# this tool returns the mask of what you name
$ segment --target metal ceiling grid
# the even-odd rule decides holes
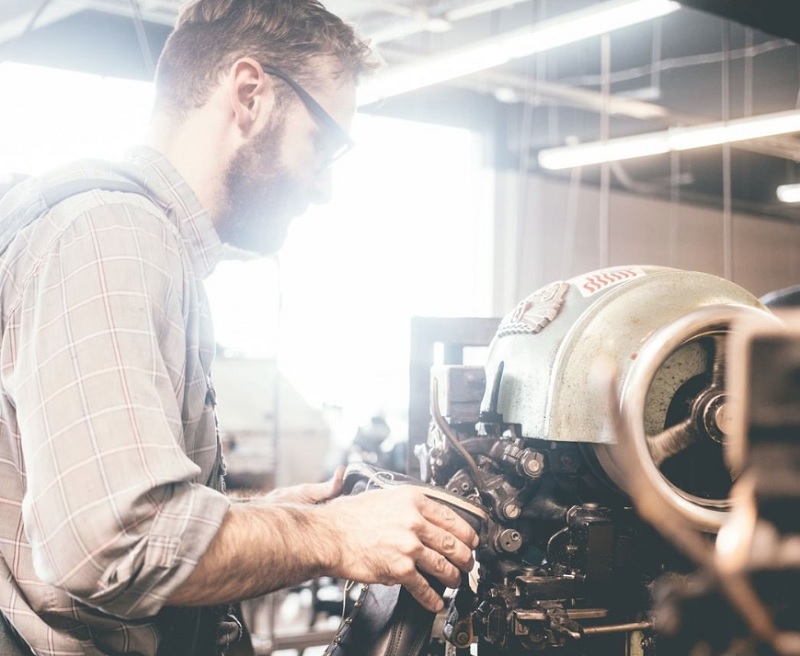
[[[497,137],[497,166],[535,165],[536,150],[565,143],[567,139],[590,141],[599,139],[602,111],[608,111],[610,137],[718,120],[722,109],[723,65],[728,71],[730,117],[784,110],[798,105],[798,45],[784,37],[797,35],[774,27],[780,24],[800,26],[800,4],[776,0],[681,0],[686,7],[668,16],[611,34],[609,78],[603,79],[599,38],[591,39],[526,58],[383,102],[379,112],[469,124]],[[70,67],[111,75],[146,78],[177,14],[180,0],[6,0],[0,3],[0,57]],[[425,62],[429,57],[598,3],[591,0],[328,0],[327,7],[356,25],[392,68],[408,62]],[[800,141],[791,135],[740,144],[733,160],[736,201],[768,214],[800,219],[800,212],[774,201],[774,186],[790,177],[800,178],[795,162],[800,159]],[[713,150],[682,155],[686,196],[718,198],[721,189],[719,155]],[[650,158],[616,167],[615,184],[632,189],[669,178],[670,158]],[[588,183],[598,181],[595,171],[583,172]],[[753,27],[731,22],[729,18],[748,21]],[[602,95],[605,83],[611,96]]]

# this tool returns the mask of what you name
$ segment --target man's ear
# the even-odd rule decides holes
[[[243,58],[236,61],[231,71],[229,92],[230,96],[230,103],[236,125],[243,136],[250,136],[253,132],[258,132],[266,122],[275,105],[275,92],[273,79],[269,76],[264,74],[259,64],[251,58]]]

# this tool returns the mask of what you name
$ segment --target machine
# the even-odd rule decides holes
[[[446,616],[434,627],[427,647],[406,648],[405,654],[525,654],[683,656],[687,654],[800,654],[798,575],[800,571],[800,514],[792,511],[800,492],[800,448],[792,442],[800,434],[800,357],[800,327],[789,337],[786,326],[754,296],[729,281],[708,274],[651,266],[609,268],[547,285],[522,301],[500,324],[484,366],[442,366],[432,370],[431,411],[433,419],[427,443],[417,453],[429,495],[462,510],[481,530],[477,572],[452,594]],[[407,623],[412,615],[395,611],[389,623]],[[387,485],[386,476],[360,473],[374,484]],[[395,605],[414,603],[395,594]],[[362,653],[402,653],[380,648]],[[771,350],[760,337],[773,335]]]

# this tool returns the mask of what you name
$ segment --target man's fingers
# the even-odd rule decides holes
[[[436,502],[429,502],[438,507],[433,515],[439,520],[431,519],[431,514],[422,513],[430,521],[420,533],[419,537],[423,544],[445,556],[455,565],[465,571],[469,570],[473,567],[472,548],[477,545],[477,536],[471,527],[450,509]]]
[[[447,558],[439,553],[431,549],[424,549],[416,564],[419,569],[435,577],[448,587],[452,588],[456,588],[460,585],[461,579],[461,571]]]
[[[445,606],[442,597],[433,589],[428,581],[419,572],[415,572],[405,580],[401,582],[410,593],[423,607],[432,612],[438,612]]]
[[[342,489],[344,472],[344,468],[340,465],[329,480],[321,483],[307,484],[301,486],[302,494],[300,501],[304,503],[315,504],[327,501],[339,495]]]
[[[435,589],[439,582],[450,588],[458,588],[462,581],[462,572],[470,571],[474,565],[472,549],[478,545],[478,536],[468,523],[451,508],[427,497],[417,488],[410,486],[365,492],[336,500],[319,508],[326,511],[336,511],[337,526],[347,526],[348,530],[340,534],[343,544],[333,571],[335,575],[366,582],[399,583],[426,609],[436,612],[443,607],[443,601]]]
[[[345,470],[345,466],[339,466],[329,480],[325,485],[327,486],[325,500],[331,499],[340,495],[342,491]]]
[[[419,538],[424,546],[441,556],[443,560],[448,561],[457,568],[464,571],[470,571],[474,564],[472,550],[453,535],[429,523],[419,534]],[[431,571],[432,575],[437,573]]]
[[[476,533],[468,523],[454,511],[445,504],[430,499],[426,497],[421,508],[422,513],[430,522],[451,533],[466,545],[472,548],[476,548],[479,543],[479,539]]]
[[[344,468],[340,465],[329,480],[319,483],[307,483],[274,490],[262,498],[265,502],[274,503],[316,504],[328,501],[340,495],[343,487]]]

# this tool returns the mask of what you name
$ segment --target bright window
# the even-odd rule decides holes
[[[491,312],[491,219],[493,211],[492,176],[482,165],[481,139],[472,131],[359,115],[352,133],[358,145],[335,169],[334,199],[329,205],[314,208],[295,222],[281,257],[281,275],[284,290],[279,364],[313,403],[331,403],[363,417],[373,412],[391,413],[407,406],[409,321],[412,316],[489,316]]]
[[[279,261],[272,259],[223,263],[208,282],[218,341],[227,352],[241,356],[277,358],[280,367],[313,406],[338,406],[359,420],[378,411],[391,415],[407,407],[408,333],[410,316],[487,316],[491,310],[492,174],[482,166],[481,139],[467,130],[359,115],[352,130],[358,147],[336,166],[334,200],[296,220]],[[0,172],[32,174],[83,157],[117,158],[143,135],[153,96],[152,84],[10,63],[0,64],[0,83],[5,101],[0,106]]]
[[[149,83],[103,77],[96,75],[7,62],[0,64],[0,88],[3,94],[0,107],[0,173],[35,174],[83,157],[119,158],[128,146],[140,140],[146,126],[153,95],[153,85]]]

